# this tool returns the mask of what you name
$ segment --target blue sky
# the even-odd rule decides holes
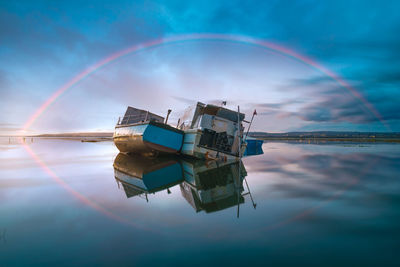
[[[358,90],[379,113],[392,131],[400,131],[400,14],[400,1],[161,1],[0,1],[0,134],[15,134],[50,95],[84,69],[116,52],[147,41],[184,34],[199,33],[212,33],[242,35],[275,43],[309,57],[337,74]],[[225,99],[232,109],[239,104],[248,117],[256,107],[258,113],[253,130],[274,132],[310,130],[388,131],[387,127],[358,99],[347,90],[322,73],[298,61],[275,52],[244,44],[203,40],[165,45],[125,56],[100,69],[68,90],[41,115],[29,129],[29,133],[79,131],[111,130],[128,105],[150,110],[163,116],[169,108],[173,109],[171,123],[183,117],[197,101],[216,103]]]

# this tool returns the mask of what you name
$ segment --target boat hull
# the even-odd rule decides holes
[[[260,147],[262,146],[264,141],[260,139],[250,138],[250,137],[246,139],[247,147],[253,147],[251,148]]]
[[[250,156],[259,155],[264,153],[262,147],[264,141],[262,140],[249,137],[246,140],[247,147],[246,148],[244,155],[246,157]]]
[[[115,144],[120,152],[139,154],[171,154],[178,153],[182,147],[183,139],[183,132],[164,124],[151,122],[132,125],[121,125],[116,127],[113,138]]]

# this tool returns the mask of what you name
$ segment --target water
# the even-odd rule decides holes
[[[70,140],[26,139],[24,146],[9,138],[0,140],[0,265],[72,265],[77,263],[95,265],[206,265],[280,264],[285,265],[398,265],[400,261],[397,255],[400,247],[400,146],[393,144],[338,144],[264,143],[263,148],[264,154],[243,158],[243,165],[215,166],[177,160],[139,163],[135,166],[119,158],[117,150],[111,142],[85,143]],[[127,173],[135,171],[142,176],[149,193],[137,189],[144,185],[130,186],[126,181],[134,182]],[[169,180],[167,188],[160,187],[156,180],[162,177]],[[182,182],[191,175],[201,177],[196,181]]]

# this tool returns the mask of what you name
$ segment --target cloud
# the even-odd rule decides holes
[[[188,105],[192,105],[198,102],[197,101],[196,99],[191,99],[183,97],[177,96],[171,96],[171,98],[178,101]]]
[[[24,121],[51,93],[88,66],[113,53],[142,42],[182,33],[202,33],[211,32],[246,35],[281,44],[318,62],[351,83],[382,115],[394,128],[399,130],[400,65],[398,3],[394,1],[383,4],[371,0],[366,4],[342,1],[324,2],[312,1],[273,1],[254,3],[240,1],[160,2],[155,1],[143,3],[127,2],[110,3],[106,2],[95,6],[89,3],[78,3],[67,1],[31,3],[27,1],[19,4],[9,1],[0,3],[0,96],[7,101],[1,104],[0,112],[10,121]],[[261,130],[283,131],[289,129],[299,129],[305,125],[346,124],[346,129],[353,129],[361,124],[374,125],[380,121],[357,99],[327,76],[304,71],[312,68],[281,55],[272,56],[268,51],[253,47],[239,49],[240,45],[204,42],[197,46],[190,43],[158,48],[136,56],[130,60],[120,59],[112,64],[116,68],[109,73],[98,71],[97,82],[84,83],[86,90],[97,93],[89,96],[88,102],[108,105],[107,112],[127,104],[153,105],[163,113],[167,108],[166,97],[172,95],[177,102],[177,110],[183,111],[185,105],[199,101],[215,103],[225,100],[233,107],[238,105],[250,115],[255,107],[260,116],[254,126]],[[83,108],[88,119],[83,119],[80,125],[93,122],[99,111],[95,108]],[[75,124],[65,122],[67,116],[55,112],[53,120],[62,125],[71,127]],[[101,121],[105,124],[114,120],[113,115]],[[81,93],[80,97],[88,97],[86,93]],[[137,61],[149,61],[140,65]],[[70,109],[73,104],[63,106]]]
[[[397,69],[392,72],[382,69],[378,66],[371,66],[361,71],[350,72],[347,82],[361,95],[362,99],[358,98],[348,90],[337,83],[328,77],[322,76],[316,76],[299,79],[293,79],[285,86],[286,90],[292,91],[301,88],[305,95],[312,95],[315,99],[309,103],[300,108],[296,115],[304,121],[315,122],[348,122],[356,124],[380,122],[381,120],[388,121],[394,126],[400,119],[400,106],[396,104],[396,100],[400,100],[400,74]],[[377,110],[380,115],[378,118],[369,108],[365,102]]]

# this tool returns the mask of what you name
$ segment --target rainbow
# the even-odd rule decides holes
[[[202,41],[207,40],[232,42],[255,46],[274,51],[297,60],[309,66],[326,75],[343,87],[350,91],[350,93],[362,102],[373,115],[377,118],[389,129],[389,127],[383,119],[379,112],[375,109],[373,105],[367,101],[363,95],[343,79],[333,72],[307,57],[282,46],[265,40],[262,40],[240,35],[207,33],[201,34],[187,34],[168,37],[154,40],[133,46],[113,54],[103,59],[81,72],[55,91],[30,117],[24,125],[22,131],[26,132],[32,125],[49,107],[56,100],[66,91],[102,67],[117,59],[126,55],[163,45],[189,41]]]
[[[351,94],[361,101],[370,112],[377,118],[389,129],[389,127],[382,118],[378,111],[363,97],[364,96],[343,79],[333,72],[329,70],[307,57],[299,54],[289,49],[275,43],[240,35],[205,33],[203,34],[190,34],[180,35],[154,40],[133,46],[113,54],[96,63],[78,74],[65,84],[59,88],[32,114],[24,125],[22,131],[26,132],[49,107],[66,91],[99,69],[119,58],[129,54],[138,52],[159,46],[189,41],[202,41],[206,40],[215,41],[223,41],[255,46],[273,51],[301,62],[309,66],[326,75],[343,87],[350,91]],[[46,165],[44,161],[27,145],[21,141],[26,151],[34,160],[51,178],[68,192],[81,202],[108,217],[125,224],[148,231],[153,231],[146,227],[134,223],[119,216],[104,208],[75,190]]]

